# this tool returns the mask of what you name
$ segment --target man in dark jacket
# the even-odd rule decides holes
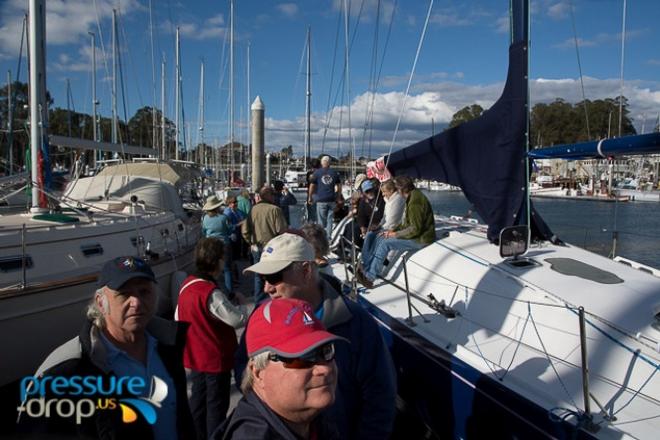
[[[106,263],[101,271],[95,296],[87,309],[87,319],[79,336],[62,345],[49,355],[33,377],[24,378],[21,384],[21,396],[23,403],[18,410],[21,424],[25,423],[28,432],[38,434],[40,438],[67,438],[73,436],[108,439],[130,438],[149,439],[180,439],[195,438],[186,395],[186,381],[182,361],[186,325],[153,317],[157,298],[154,273],[145,261],[134,257],[120,257]],[[70,401],[76,403],[76,410],[74,414],[59,410],[46,416],[32,409],[41,402],[58,401],[50,406],[67,408]]]
[[[249,359],[241,386],[244,396],[226,424],[213,434],[212,439],[280,439],[287,440],[310,439],[339,439],[337,431],[323,412],[334,401],[337,382],[337,369],[334,359],[336,345],[347,344],[342,338],[328,332],[314,315],[309,303],[295,299],[265,300],[251,316],[246,331],[246,342]]]
[[[362,307],[343,296],[324,279],[319,277],[318,269],[314,262],[315,254],[312,246],[299,235],[285,233],[273,239],[265,246],[261,261],[245,270],[261,274],[265,282],[265,292],[272,298],[295,298],[305,300],[311,304],[315,314],[329,331],[348,340],[351,344],[336,344],[336,359],[338,371],[338,388],[335,403],[329,410],[329,416],[333,416],[342,438],[377,439],[387,438],[392,430],[395,413],[396,386],[392,360],[375,321]]]
[[[287,224],[291,224],[290,217],[290,211],[289,206],[296,205],[297,201],[296,197],[291,193],[281,180],[275,180],[273,183],[273,188],[275,191],[275,204],[281,208],[284,216],[286,220]]]

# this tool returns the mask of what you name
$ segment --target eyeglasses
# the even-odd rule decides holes
[[[291,369],[307,369],[319,364],[332,361],[335,357],[334,343],[328,343],[316,349],[311,352],[295,358],[289,358],[273,353],[269,353],[269,360],[283,363],[284,368]]]
[[[284,273],[286,269],[283,270],[272,274],[264,274],[260,275],[261,279],[265,282],[271,285],[276,285],[282,282],[283,280]]]
[[[278,272],[271,274],[261,274],[260,277],[263,281],[268,283],[273,286],[278,284],[283,281],[284,273],[288,270],[293,267],[298,263],[304,264],[307,262],[294,262],[282,270]]]

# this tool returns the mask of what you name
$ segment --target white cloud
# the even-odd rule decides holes
[[[569,14],[571,5],[567,1],[563,0],[556,3],[549,5],[547,11],[547,15],[551,18],[556,20],[560,20],[566,18]]]
[[[445,9],[438,12],[432,14],[430,18],[430,23],[438,24],[443,27],[451,27],[468,26],[474,24],[473,18],[463,15],[461,15],[456,11],[452,9]]]
[[[176,24],[172,24],[169,20],[165,20],[160,27],[163,32],[170,33],[175,32],[177,25],[181,36],[193,40],[204,40],[216,38],[222,38],[227,32],[227,27],[221,25],[225,23],[222,15],[217,15],[207,19],[202,23],[189,21]]]
[[[411,15],[407,15],[405,22],[407,25],[412,27],[416,26],[416,18],[415,16],[410,14]]]
[[[221,13],[217,15],[212,17],[208,19],[207,20],[207,24],[212,25],[220,26],[224,25],[225,22],[224,17]]]
[[[510,31],[510,19],[508,15],[504,15],[496,19],[494,26],[497,34],[508,34]]]
[[[394,1],[390,0],[371,0],[351,1],[349,0],[348,3],[350,15],[353,18],[360,15],[360,20],[368,23],[373,22],[379,7],[380,9],[379,13],[382,22],[389,22],[390,19],[394,10]],[[334,11],[343,11],[344,0],[333,0],[332,7]],[[408,17],[408,22],[411,20]]]
[[[611,34],[605,33],[600,33],[589,39],[578,38],[578,43],[580,47],[593,47],[613,43],[620,43],[622,34],[620,32]],[[634,29],[626,32],[626,40],[627,42],[642,36],[648,33],[649,29]],[[574,48],[575,43],[573,38],[569,38],[553,46],[554,47],[563,49],[570,48]]]
[[[276,7],[282,14],[290,18],[292,18],[296,16],[298,12],[298,6],[294,3],[281,3],[283,4],[278,4]]]
[[[562,42],[555,45],[553,47],[562,49],[575,48],[575,38],[568,38]],[[582,38],[578,38],[577,40],[579,48],[590,47],[594,47],[600,44],[593,40],[587,40]]]
[[[46,33],[48,45],[61,45],[75,43],[87,38],[87,31],[97,31],[97,17],[100,22],[109,19],[112,15],[112,10],[117,7],[116,2],[112,0],[98,0],[94,2],[87,0],[47,0],[46,5]],[[21,31],[23,16],[26,10],[26,2],[22,0],[7,0],[0,8],[0,50],[7,55],[16,56],[20,45]],[[125,17],[135,11],[143,9],[137,0],[122,0],[120,13]]]
[[[413,93],[406,101],[406,107],[393,149],[397,149],[414,143],[431,135],[432,121],[435,125],[435,131],[439,132],[447,125],[455,112],[464,107],[476,103],[487,109],[498,99],[504,86],[503,82],[479,85],[468,85],[457,82],[440,81],[418,84]],[[370,137],[372,156],[382,155],[389,151],[404,95],[400,92],[387,92],[374,95],[373,122],[364,140],[365,113],[373,96],[368,92],[355,97],[351,105],[351,111],[353,123],[352,137],[356,145],[356,154],[367,153]],[[338,147],[342,155],[347,153],[351,144],[346,126],[347,106],[338,106],[333,109],[330,123],[326,125],[326,114],[314,113],[312,117],[312,134],[313,154],[319,154],[325,133],[325,151],[336,155]],[[660,82],[638,81],[627,81],[624,88],[624,94],[629,100],[630,110],[637,128],[641,131],[642,115],[646,115],[647,121],[660,107]],[[557,79],[538,78],[531,83],[531,93],[532,105],[541,102],[550,102],[558,98],[574,103],[581,100],[579,80],[571,78]],[[304,141],[304,118],[300,117],[286,120],[268,118],[266,123],[267,131],[267,148],[278,149],[291,144],[297,152],[301,152]],[[587,98],[592,100],[617,97],[619,93],[619,79],[599,79],[586,77],[584,81]],[[344,126],[340,130],[340,118]]]
[[[660,59],[649,59],[647,62],[648,64],[653,65],[660,65]]]
[[[58,56],[58,60],[52,64],[55,71],[66,72],[90,72],[92,69],[92,59],[93,55],[91,45],[84,45],[78,48],[78,56],[74,58],[65,53],[60,53]],[[97,70],[102,70],[103,65],[102,60],[102,53],[100,47],[96,47],[97,65]],[[107,53],[108,57],[110,57],[112,53]]]

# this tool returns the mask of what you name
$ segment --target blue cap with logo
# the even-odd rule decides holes
[[[361,190],[364,192],[374,189],[374,185],[372,181],[370,180],[364,180],[361,185]]]
[[[107,286],[114,290],[118,290],[122,285],[131,280],[137,278],[143,278],[151,281],[156,282],[155,276],[149,265],[141,258],[130,256],[125,256],[116,258],[105,263],[97,281],[97,287]]]

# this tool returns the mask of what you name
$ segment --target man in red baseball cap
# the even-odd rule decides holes
[[[339,434],[321,412],[334,402],[337,382],[337,371],[334,359],[334,341],[346,343],[344,339],[326,331],[315,315],[309,303],[298,299],[276,299],[264,302],[251,316],[246,331],[246,340],[249,362],[241,385],[244,395],[227,424],[214,433],[212,438],[219,439],[267,438],[294,439],[339,438]]]

